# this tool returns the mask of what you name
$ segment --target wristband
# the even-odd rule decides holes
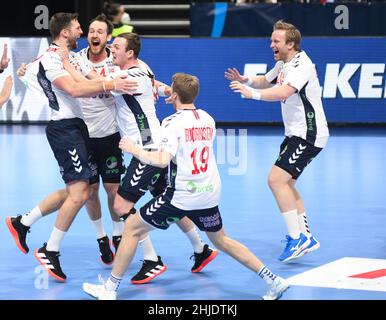
[[[261,92],[257,90],[252,90],[252,99],[257,100],[261,100]]]
[[[157,92],[160,97],[166,97],[165,91],[166,87],[165,85],[161,85],[163,86],[159,86],[157,89]]]

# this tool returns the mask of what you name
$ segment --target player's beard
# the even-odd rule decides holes
[[[71,34],[69,38],[68,39],[68,46],[70,50],[73,50],[77,48],[77,38],[75,37]]]

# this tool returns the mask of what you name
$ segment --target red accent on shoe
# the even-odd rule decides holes
[[[213,251],[209,257],[205,259],[199,267],[191,271],[194,273],[198,273],[199,272],[208,264],[213,260],[215,259],[218,254],[218,252],[217,250],[213,250]]]

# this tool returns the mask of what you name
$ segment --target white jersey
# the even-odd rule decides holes
[[[162,134],[161,149],[171,154],[173,158],[169,165],[169,184],[167,193],[171,192],[171,204],[176,207],[183,210],[193,210],[206,209],[218,206],[221,192],[221,182],[213,150],[213,144],[216,132],[215,121],[209,114],[202,110],[181,110],[163,120],[161,129]]]
[[[27,67],[25,75],[21,79],[27,86],[27,88],[34,90],[47,97],[49,106],[51,109],[51,120],[57,120],[77,118],[83,119],[81,107],[78,100],[72,97],[67,93],[59,89],[53,85],[53,82],[60,77],[71,75],[64,69],[62,60],[56,52],[59,48],[58,46],[52,43],[44,53],[31,63]]]
[[[327,144],[329,133],[321,99],[321,89],[315,67],[310,59],[303,50],[294,56],[292,60],[286,63],[282,61],[277,62],[274,68],[265,75],[267,81],[272,82],[276,80],[277,85],[287,84],[297,89],[297,92],[292,95],[286,100],[281,102],[282,115],[285,128],[285,135],[289,137],[296,136],[306,140],[317,147],[322,148]]]
[[[122,137],[129,137],[134,141],[137,146],[147,149],[158,149],[160,141],[160,122],[156,114],[155,103],[157,97],[155,93],[154,82],[154,75],[151,70],[142,64],[141,67],[136,66],[126,70],[122,70],[110,76],[127,75],[127,78],[138,83],[137,89],[131,94],[118,94],[114,93],[117,111],[117,123]]]
[[[91,138],[100,138],[112,135],[119,131],[116,120],[116,112],[114,96],[109,93],[102,93],[93,97],[87,98],[79,98],[80,104],[81,104],[85,122],[87,126]],[[112,59],[112,55],[109,49],[107,47],[107,58],[100,62],[96,63],[91,62],[88,57],[89,51],[89,46],[74,54],[72,59],[70,61],[75,68],[85,76],[87,76],[93,69],[101,76],[105,77],[117,70],[118,67],[114,66]]]

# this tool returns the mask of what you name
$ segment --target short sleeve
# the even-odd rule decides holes
[[[278,61],[272,69],[265,74],[265,77],[267,81],[271,83],[277,78],[281,68],[282,68],[283,64],[283,62],[282,61]]]
[[[291,65],[287,72],[287,73],[284,79],[283,84],[287,84],[295,88],[299,91],[304,87],[311,77],[312,72],[314,71],[314,67],[312,63],[304,62],[299,62]]]
[[[45,74],[47,78],[51,83],[55,81],[58,78],[64,76],[69,76],[69,73],[64,69],[62,60],[61,59],[59,55],[55,53],[44,56],[41,61],[43,67],[45,71]]]
[[[137,82],[138,85],[136,89],[132,90],[130,90],[130,94],[133,95],[138,95],[142,94],[146,91],[147,87],[149,84],[147,75],[141,73],[141,74],[134,73],[129,70],[122,70],[109,74],[106,78],[107,80],[111,80],[116,78],[120,76],[127,77],[127,79],[133,81]],[[121,93],[114,91],[111,92],[114,96],[121,95]]]
[[[176,155],[178,148],[178,136],[171,119],[166,118],[162,123],[161,128],[161,140],[160,149],[163,151],[170,153],[173,157]]]

